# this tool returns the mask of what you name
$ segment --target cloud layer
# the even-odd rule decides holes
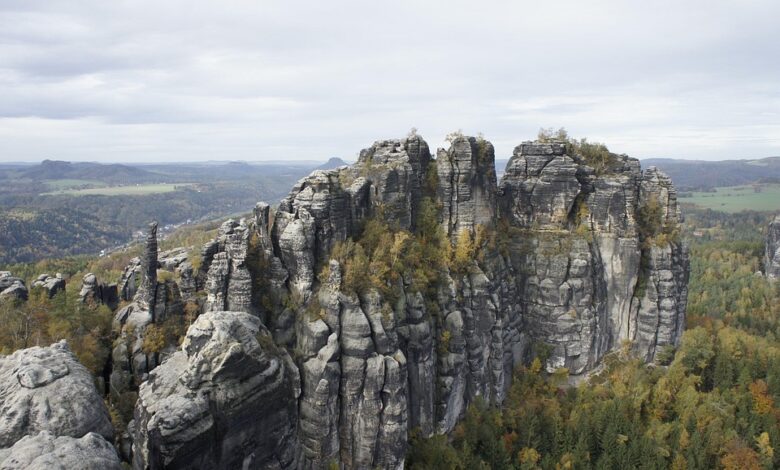
[[[780,29],[776,26],[780,5],[776,0],[716,1],[485,1],[303,2],[289,1],[75,0],[67,2],[4,0],[0,6],[0,161],[40,160],[44,158],[111,161],[241,160],[350,158],[377,138],[403,136],[413,125],[435,146],[451,131],[481,132],[496,144],[499,157],[508,157],[515,144],[533,137],[540,127],[566,127],[571,134],[606,142],[611,149],[642,158],[657,156],[712,159],[780,156]]]

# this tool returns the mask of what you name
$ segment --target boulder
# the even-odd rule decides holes
[[[122,466],[114,448],[102,435],[90,432],[79,438],[67,436],[57,436],[47,431],[42,431],[34,436],[25,436],[13,445],[10,449],[0,450],[0,470],[36,470],[71,469],[94,470],[121,470]]]
[[[42,274],[36,278],[36,280],[32,282],[32,287],[39,287],[45,289],[46,292],[49,298],[53,298],[58,292],[65,290],[66,283],[61,274],[57,273],[54,277],[47,274]]]
[[[7,298],[25,301],[28,297],[28,291],[23,280],[19,278],[12,276],[11,272],[7,271],[0,271],[0,299]]]
[[[207,312],[199,317],[189,329],[181,349],[151,373],[149,379],[141,385],[135,413],[134,469],[240,468],[291,468],[295,467],[298,379],[297,370],[285,351],[275,346],[268,331],[255,316],[241,312]]]
[[[111,441],[114,435],[107,409],[95,386],[92,375],[75,357],[64,340],[47,347],[35,347],[19,350],[8,356],[0,356],[0,448],[9,448],[25,436],[34,436],[45,430],[55,436],[67,436],[79,438],[93,431]]]

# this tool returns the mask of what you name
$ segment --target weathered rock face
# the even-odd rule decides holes
[[[120,299],[124,301],[132,301],[137,291],[140,284],[141,274],[141,257],[135,257],[130,260],[129,264],[125,267],[117,285],[119,293]]]
[[[496,178],[494,149],[491,143],[483,139],[457,137],[448,150],[439,149],[436,160],[438,177],[438,196],[442,204],[442,219],[448,233],[457,235],[463,230],[471,231],[478,225],[492,227],[496,220]]]
[[[250,273],[246,265],[249,239],[250,233],[245,222],[242,218],[240,222],[230,220],[223,223],[219,230],[217,239],[203,247],[202,253],[204,253],[203,264],[208,269],[205,284],[207,295],[205,311],[223,311],[227,310],[248,312],[256,312],[252,305],[251,288],[252,281]]]
[[[769,224],[766,246],[766,252],[764,264],[766,276],[770,279],[780,279],[780,216],[776,216],[774,220]]]
[[[361,151],[357,164],[351,169],[365,178],[370,185],[369,194],[372,206],[382,206],[383,218],[389,222],[396,224],[403,229],[413,229],[418,208],[421,200],[431,158],[428,145],[421,137],[414,135],[405,139],[376,141],[370,148]]]
[[[510,258],[518,277],[519,294],[523,310],[525,331],[532,337],[553,347],[547,368],[566,367],[573,373],[582,373],[594,367],[605,353],[618,347],[625,341],[631,341],[637,353],[651,361],[662,346],[677,344],[682,331],[687,295],[688,265],[687,249],[676,239],[675,230],[680,218],[675,191],[669,179],[653,167],[642,173],[638,161],[620,155],[611,155],[611,164],[599,174],[579,155],[568,156],[563,144],[524,143],[516,148],[501,185],[500,215],[521,232],[514,238]],[[642,234],[639,226],[647,226],[652,233]]]
[[[53,435],[79,438],[93,431],[109,440],[114,437],[108,411],[94,385],[92,376],[88,370],[78,362],[64,340],[49,347],[34,347],[17,351],[9,356],[0,356],[0,443],[0,449],[9,448],[26,436],[34,436],[45,430]]]
[[[87,273],[82,280],[82,287],[79,293],[79,299],[81,303],[88,304],[102,304],[108,306],[111,310],[115,310],[118,306],[119,301],[117,285],[100,283],[97,278],[93,273]]]
[[[134,469],[175,469],[208,468],[219,469],[290,468],[295,465],[295,428],[299,387],[298,372],[287,353],[274,345],[269,333],[257,317],[241,312],[209,312],[200,316],[189,329],[181,349],[151,373],[149,380],[142,385],[135,415]]]
[[[12,276],[11,272],[7,271],[0,271],[0,299],[8,299],[27,300],[28,296],[28,291],[23,280],[19,278]]]
[[[122,466],[116,452],[111,444],[99,434],[92,432],[85,434],[81,439],[68,436],[57,436],[45,430],[34,436],[25,436],[9,449],[0,450],[0,468],[4,470],[41,470],[64,469],[103,470],[121,470]]]
[[[188,301],[195,301],[197,292],[201,287],[196,276],[195,270],[189,257],[189,249],[185,247],[179,247],[158,254],[158,269],[160,269],[173,273],[177,281],[177,286],[181,294],[182,299]]]
[[[66,283],[61,274],[57,273],[55,277],[48,274],[42,274],[36,278],[36,280],[32,282],[32,287],[39,287],[45,290],[49,298],[51,298],[59,292],[65,290]]]
[[[141,283],[134,299],[140,309],[150,310],[155,304],[157,281],[158,258],[157,239],[157,222],[152,222],[149,226],[144,253],[141,262]]]
[[[225,222],[216,240],[203,245],[200,282],[205,282],[210,323],[224,314],[220,310],[238,310],[256,315],[270,330],[275,344],[260,343],[259,349],[271,355],[290,350],[296,361],[289,369],[300,377],[300,386],[286,390],[298,413],[285,413],[295,421],[294,439],[286,427],[264,436],[276,443],[284,441],[296,457],[273,459],[274,465],[321,469],[336,460],[346,468],[402,468],[409,430],[418,429],[425,434],[450,432],[476,396],[497,404],[504,400],[515,366],[531,358],[535,345],[545,344],[550,351],[547,369],[565,368],[577,375],[595,368],[604,355],[629,341],[637,355],[651,361],[663,347],[676,344],[683,328],[687,295],[688,253],[675,232],[680,216],[673,187],[667,177],[653,168],[642,171],[637,160],[612,153],[592,162],[561,143],[526,142],[517,147],[500,184],[496,182],[493,145],[480,138],[458,137],[432,161],[427,145],[419,136],[378,142],[363,151],[354,167],[315,172],[298,182],[272,218],[268,204],[257,204],[253,221]],[[152,379],[143,386],[137,417],[142,426],[136,437],[145,449],[135,462],[139,468],[173,461],[178,465],[225,465],[228,453],[236,459],[231,464],[247,463],[248,447],[214,429],[214,393],[207,405],[195,398],[202,390],[220,386],[220,380],[191,382],[183,372],[203,362],[186,347],[153,372]],[[367,218],[380,217],[394,230],[415,231],[419,215],[431,211],[428,197],[439,207],[441,228],[457,248],[463,233],[480,246],[480,255],[464,265],[443,270],[436,285],[422,292],[409,271],[393,282],[390,293],[372,288],[357,293],[346,291],[342,282],[349,267],[330,258],[335,245],[360,235]],[[187,339],[191,344],[213,344],[217,335],[208,332],[206,340]],[[248,353],[243,341],[234,342],[237,358]],[[216,432],[219,437],[207,445],[202,435]],[[253,443],[267,456],[270,443]],[[242,383],[233,397],[245,400]],[[276,421],[278,412],[266,415]],[[207,371],[216,366],[198,365]]]

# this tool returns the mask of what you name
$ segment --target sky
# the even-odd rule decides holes
[[[54,160],[147,162],[213,160],[324,160],[333,156],[350,160],[377,139],[404,137],[413,126],[433,147],[444,146],[445,135],[458,129],[472,136],[481,133],[496,145],[496,158],[509,158],[515,145],[535,137],[540,128],[565,127],[571,135],[606,143],[611,150],[640,158],[663,157],[713,160],[780,156],[780,2],[774,0],[471,1],[325,1],[71,0],[67,1],[1,0],[0,5],[0,162]]]

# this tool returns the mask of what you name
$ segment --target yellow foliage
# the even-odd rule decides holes
[[[753,400],[755,413],[762,415],[767,414],[771,412],[773,408],[773,399],[768,393],[768,388],[766,382],[759,379],[750,384],[749,387]]]
[[[475,258],[476,247],[474,238],[469,230],[463,228],[458,235],[453,255],[452,266],[453,270],[457,272],[464,272]]]
[[[164,330],[157,325],[151,324],[146,327],[144,333],[144,337],[142,347],[143,352],[147,354],[158,353],[164,349],[166,345],[166,336]]]
[[[533,448],[524,447],[518,454],[518,459],[521,463],[525,464],[529,463],[531,464],[535,464],[539,461],[541,457],[539,453]]]

